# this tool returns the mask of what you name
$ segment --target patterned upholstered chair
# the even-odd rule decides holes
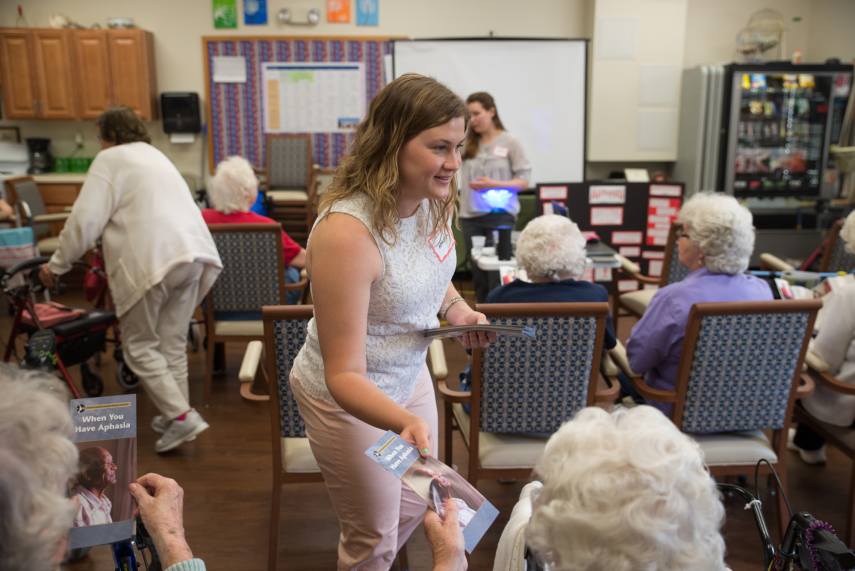
[[[531,326],[537,330],[537,341],[503,336],[487,348],[473,350],[471,392],[453,391],[447,387],[445,378],[437,378],[437,385],[445,405],[445,463],[452,465],[453,418],[469,450],[468,481],[475,486],[480,478],[528,478],[542,454],[549,437],[579,410],[598,401],[617,401],[620,386],[615,382],[602,392],[597,390],[608,304],[604,303],[481,304],[476,308],[496,324]],[[432,362],[434,375],[448,371]],[[465,402],[471,404],[470,414],[466,414],[462,406]]]
[[[665,249],[661,274],[658,278],[641,275],[640,266],[619,255],[622,266],[612,270],[612,283],[615,289],[612,298],[612,318],[616,332],[621,308],[626,309],[630,314],[638,317],[642,317],[657,289],[643,289],[645,285],[654,285],[661,287],[680,281],[689,274],[689,269],[679,261],[677,241],[677,230],[682,226],[676,222],[671,225]],[[619,271],[622,271],[640,284],[641,289],[621,294],[616,288]]]
[[[20,177],[7,180],[6,185],[7,202],[17,211],[17,226],[28,226],[32,228],[37,240],[39,255],[50,256],[55,252],[59,244],[59,236],[51,236],[51,223],[62,223],[69,217],[70,212],[63,212],[48,214],[43,198],[36,182],[30,177]],[[57,228],[56,235],[61,228]]]
[[[848,427],[843,427],[832,425],[814,416],[802,407],[795,407],[794,412],[794,418],[796,422],[806,424],[815,432],[824,438],[828,444],[833,445],[855,462],[855,429]],[[808,367],[808,373],[817,384],[821,384],[833,391],[842,395],[855,395],[855,385],[841,382],[828,373],[829,365],[823,360],[809,350],[805,360]],[[850,491],[846,509],[847,515],[846,533],[842,538],[847,545],[855,545],[855,465],[853,467],[850,483]]]
[[[315,218],[315,204],[317,191],[319,166],[313,164],[312,145],[312,135],[268,134],[266,138],[266,188],[267,196],[275,205],[273,217],[282,223],[285,230],[292,238],[298,241],[307,239]]]
[[[699,303],[692,307],[681,352],[675,388],[671,391],[653,389],[629,370],[627,363],[618,361],[640,395],[648,399],[672,403],[671,419],[684,432],[691,434],[703,450],[706,463],[712,475],[735,475],[752,473],[759,460],[764,458],[774,465],[786,493],[786,440],[796,399],[812,395],[814,383],[802,375],[802,367],[817,311],[822,305],[821,300],[779,301]],[[779,525],[782,535],[788,522],[787,510],[782,493],[776,495]],[[769,474],[772,469],[762,464],[759,472]],[[773,437],[770,442],[763,430],[772,430]]]
[[[206,298],[207,349],[204,401],[207,405],[210,401],[216,343],[263,340],[263,323],[261,317],[261,308],[265,305],[285,305],[285,285],[281,227],[277,224],[215,224],[207,226],[211,232],[224,266],[223,270]],[[298,285],[307,286],[304,279]]]
[[[282,485],[292,483],[323,482],[323,478],[312,452],[306,433],[305,423],[300,415],[289,381],[291,367],[305,340],[309,321],[313,316],[313,305],[267,307],[263,308],[263,318],[267,365],[269,373],[270,412],[273,456],[273,479],[268,560],[268,571],[276,571],[278,554],[281,497]],[[406,544],[398,553],[400,570],[404,571],[408,569]]]
[[[838,236],[846,220],[842,219],[834,222],[831,227],[829,235],[823,245],[823,255],[820,261],[819,272],[849,272],[855,269],[855,255],[846,250],[847,242]],[[797,268],[772,254],[764,253],[761,256],[761,270],[784,271],[790,271]]]

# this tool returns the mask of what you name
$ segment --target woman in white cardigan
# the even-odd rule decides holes
[[[817,337],[811,341],[810,350],[829,364],[828,372],[842,383],[855,384],[855,284],[851,284],[836,292],[823,310],[825,316]],[[814,395],[799,402],[813,416],[835,426],[855,427],[855,396],[841,394],[817,383]],[[788,448],[799,453],[802,460],[808,464],[822,464],[826,462],[825,440],[806,425],[800,424],[795,431],[791,430]],[[849,214],[840,232],[839,238],[846,241],[846,250],[855,253],[855,212]]]
[[[102,148],[92,165],[59,239],[59,246],[48,263],[41,267],[40,277],[45,286],[54,287],[53,275],[64,275],[101,235],[109,286],[121,325],[125,360],[137,375],[161,414],[153,419],[152,428],[163,435],[156,443],[157,453],[171,450],[209,427],[189,403],[186,340],[189,322],[196,307],[212,286],[223,266],[215,244],[182,176],[164,154],[152,146],[144,124],[130,108],[119,106],[102,113],[97,120]]]

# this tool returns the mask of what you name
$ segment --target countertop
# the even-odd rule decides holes
[[[0,182],[13,178],[17,178],[23,176],[32,176],[33,180],[38,184],[80,184],[84,183],[86,177],[86,173],[47,173],[49,174],[35,175],[0,175]]]

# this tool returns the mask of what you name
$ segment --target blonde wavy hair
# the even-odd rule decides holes
[[[543,483],[541,490],[532,492],[532,515],[526,531],[526,542],[552,571],[724,571],[724,543],[720,530],[726,516],[720,495],[705,466],[700,447],[659,411],[648,405],[630,409],[619,407],[611,414],[600,408],[592,407],[581,410],[572,421],[566,423],[550,438],[536,471]]]
[[[320,198],[318,206],[319,216],[324,217],[335,203],[359,192],[363,193],[373,200],[372,229],[388,246],[394,246],[398,237],[396,226],[398,221],[397,198],[400,192],[398,162],[398,154],[402,146],[423,131],[442,125],[455,118],[462,117],[468,129],[470,114],[468,108],[461,98],[436,79],[415,74],[406,74],[391,82],[372,100],[366,117],[358,126],[346,159],[336,170],[333,181]],[[456,177],[451,178],[449,195],[443,200],[430,200],[430,213],[433,226],[432,233],[449,224],[455,215],[458,190]]]

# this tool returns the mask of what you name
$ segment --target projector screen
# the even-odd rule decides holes
[[[531,186],[539,182],[580,182],[584,180],[586,113],[586,82],[587,42],[583,40],[518,40],[469,39],[465,40],[394,40],[392,44],[392,61],[394,78],[412,72],[437,78],[464,99],[473,92],[486,91],[493,96],[500,117],[507,131],[519,138],[532,164]]]

